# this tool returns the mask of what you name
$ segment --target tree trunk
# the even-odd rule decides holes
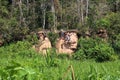
[[[81,9],[81,25],[83,25],[84,21],[83,10],[83,0],[80,1]]]
[[[43,26],[42,24],[43,29],[45,29],[45,25],[46,17],[45,19],[46,13],[46,9],[45,4],[44,2],[42,8],[43,6]]]
[[[17,5],[19,5],[20,15],[20,28],[22,25],[22,21],[23,15],[22,6],[22,2],[23,1],[19,0],[19,4]]]
[[[53,26],[52,24],[53,27],[54,32],[56,29],[56,20],[55,11],[54,2],[55,1],[51,0],[51,10],[53,17]]]
[[[86,19],[88,16],[88,10],[89,4],[89,0],[86,0]]]
[[[27,0],[27,16],[29,13],[29,0]]]
[[[62,10],[62,8],[60,4],[60,1],[58,0],[53,0],[54,2],[54,4],[55,10],[58,15],[61,14]]]
[[[77,0],[77,9],[79,18],[79,22],[81,22],[81,18],[80,11],[80,0]]]
[[[34,29],[36,25],[35,24],[35,0],[33,0],[33,6],[32,10],[33,18],[32,16],[33,21],[33,25]]]

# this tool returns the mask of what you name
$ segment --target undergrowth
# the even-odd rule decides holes
[[[94,60],[88,60],[90,59],[83,61],[85,60],[80,61],[68,58],[63,55],[60,56],[56,55],[55,50],[55,49],[50,50],[46,56],[42,56],[41,54],[35,52],[31,47],[32,46],[29,42],[25,41],[20,41],[18,42],[13,44],[7,45],[9,46],[4,46],[0,48],[0,57],[1,55],[0,64],[0,80],[62,80],[60,79],[67,80],[73,80],[73,72],[74,74],[74,79],[77,80],[119,80],[120,78],[120,65],[119,60],[115,61],[100,63],[98,63]],[[73,69],[68,67],[71,65],[73,68]]]

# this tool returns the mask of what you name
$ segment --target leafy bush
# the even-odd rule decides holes
[[[15,80],[35,80],[42,79],[42,73],[39,72],[39,74],[35,69],[29,68],[31,67],[24,66],[19,63],[15,62],[12,62],[12,65],[8,66],[7,66],[3,69],[0,71],[0,78],[2,79]]]
[[[38,43],[38,38],[36,34],[37,33],[31,33],[30,35],[26,35],[26,40],[30,42],[31,44],[35,44]]]
[[[120,55],[120,34],[119,34],[115,36],[115,39],[112,44],[114,49],[116,52],[117,53]]]
[[[90,38],[91,39],[80,38],[78,42],[78,49],[75,54],[74,56],[77,58],[78,58],[82,59],[80,57],[82,56],[84,58],[91,58],[95,57],[93,54],[94,47],[96,43],[96,41],[94,39]]]
[[[9,50],[7,51],[13,52],[17,52],[30,49],[32,45],[27,41],[19,41],[15,43],[11,43],[9,47],[5,46],[6,47],[8,48],[5,48]]]
[[[7,57],[11,57],[15,58],[17,56],[25,57],[28,56],[26,57],[31,57],[37,53],[32,49],[31,48],[32,45],[30,45],[32,44],[27,41],[19,41],[15,43],[12,43],[9,45],[4,46],[0,48],[0,54],[4,56],[6,55]]]
[[[105,61],[116,60],[117,56],[115,58],[115,53],[112,47],[107,43],[101,43],[97,45],[95,45],[95,52],[97,55],[96,56],[96,60],[99,61]]]
[[[107,61],[116,59],[117,58],[112,56],[116,54],[115,53],[112,47],[106,42],[104,42],[100,39],[96,39],[88,38],[90,39],[80,38],[78,44],[78,52],[77,50],[74,56],[75,59],[81,59],[85,58],[89,59],[93,58],[97,60],[98,61]]]
[[[118,54],[120,54],[120,41],[115,41],[114,46],[114,47]]]
[[[110,21],[107,19],[103,18],[101,19],[96,22],[97,28],[102,28],[100,27],[106,28],[110,26]]]
[[[83,49],[80,49],[76,52],[75,53],[73,56],[76,60],[82,60],[86,58],[86,54],[85,56]]]
[[[106,19],[110,21],[110,23],[108,27],[106,27],[107,31],[109,35],[110,40],[115,40],[116,36],[116,35],[120,33],[120,13],[109,13],[106,17]]]

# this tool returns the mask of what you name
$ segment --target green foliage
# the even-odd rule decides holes
[[[36,70],[26,66],[23,66],[19,63],[14,63],[16,62],[12,63],[12,65],[10,66],[5,67],[3,70],[1,70],[0,76],[1,74],[1,79],[5,79],[14,80],[35,80],[42,79],[42,73],[38,72],[40,73],[36,72]]]
[[[103,44],[105,43],[101,44],[103,43],[99,44],[101,45],[95,46],[95,51],[94,51],[96,55],[97,53],[96,57],[96,60],[99,61],[112,61],[117,59],[117,55],[115,58],[115,53],[112,47],[111,47],[107,44]]]
[[[112,44],[114,49],[115,49],[116,53],[120,54],[120,34],[119,34],[114,37],[117,39],[114,40]]]
[[[80,38],[78,42],[78,52],[76,51],[75,55],[77,55],[80,57],[83,55],[83,58],[94,58],[95,56],[93,52],[95,44],[96,44],[95,40],[91,38],[90,39]],[[79,53],[79,51],[80,51],[80,52]],[[77,57],[78,56],[76,56],[76,57]]]
[[[52,29],[53,31],[53,27],[54,23],[53,20],[54,22],[53,18],[54,20],[52,12],[48,11],[46,15],[47,22],[46,20],[47,23],[48,21],[48,27],[47,25],[46,29]]]
[[[94,65],[90,65],[90,71],[86,74],[86,78],[84,79],[97,80],[110,80],[108,79],[112,80],[111,79],[115,80],[119,79],[119,77],[115,77],[112,75],[107,74],[106,70],[104,70],[105,68],[106,67],[102,66],[103,70],[103,72],[99,73],[98,70],[98,68],[93,66]]]
[[[51,12],[51,1],[53,0],[32,0],[34,1],[28,0],[30,2],[28,3],[27,4],[27,0],[21,0],[21,5],[19,4],[19,0],[14,0],[14,4],[8,4],[8,0],[0,0],[0,37],[2,34],[2,41],[6,42],[10,42],[10,44],[7,44],[1,47],[0,48],[0,80],[55,80],[61,80],[68,66],[72,64],[74,69],[75,75],[76,80],[119,80],[120,78],[120,66],[119,61],[111,62],[97,63],[93,61],[85,61],[81,62],[76,60],[94,59],[98,61],[109,61],[114,60],[118,57],[115,53],[115,52],[119,54],[120,52],[120,11],[119,9],[120,5],[120,0],[95,0],[89,1],[88,8],[88,14],[86,14],[87,12],[87,7],[82,6],[83,4],[87,5],[86,2],[85,2],[79,6],[76,0],[59,0],[54,3],[55,10],[55,14]],[[79,28],[82,31],[86,29],[92,29],[94,32],[96,28],[104,28],[108,31],[109,36],[109,43],[102,41],[100,40],[102,39],[94,39],[90,38],[90,39],[81,38],[78,43],[78,49],[74,55],[72,60],[66,57],[66,55],[61,55],[57,56],[55,50],[56,49],[48,50],[48,51],[46,56],[43,56],[37,53],[31,48],[32,44],[36,44],[38,39],[36,35],[34,34],[27,34],[32,32],[29,31],[37,30],[37,28],[42,28],[44,20],[45,20],[45,29],[51,29],[52,31],[54,23],[53,20],[55,20],[55,27],[53,28],[66,29],[75,29]],[[53,33],[49,33],[48,35],[52,44],[52,46],[55,46],[55,42],[58,37],[58,34]],[[68,72],[67,78],[64,79],[68,80],[72,80],[71,73],[72,72]],[[81,17],[83,13],[83,23]],[[20,41],[18,40],[23,40],[25,39],[28,41]],[[52,16],[55,15],[55,17]],[[112,43],[110,46],[110,43]]]
[[[98,61],[108,61],[116,59],[116,58],[112,56],[116,54],[115,53],[113,49],[108,43],[103,41],[100,39],[96,39],[88,38],[90,39],[80,38],[78,44],[78,52],[77,50],[74,56],[75,60],[76,59],[88,58],[87,59],[93,58],[97,60]]]
[[[111,40],[114,40],[116,35],[120,33],[120,13],[111,13],[107,15],[106,18],[106,19],[110,21],[110,24],[108,28],[106,28],[108,31],[109,36]]]
[[[114,45],[113,45],[116,51],[118,51],[119,54],[120,52],[120,41],[115,41]]]
[[[71,71],[65,71],[68,70],[68,65],[73,65],[73,67],[75,75],[76,80],[87,80],[91,79],[96,80],[107,80],[105,79],[112,80],[118,80],[120,77],[120,66],[119,61],[110,62],[98,63],[97,63],[93,60],[78,61],[71,59],[73,60],[66,58],[58,58],[60,57],[56,55],[55,49],[49,50],[47,51],[47,55],[45,56],[43,56],[37,53],[33,50],[31,48],[31,44],[27,41],[22,41],[24,42],[19,41],[19,42],[4,46],[5,47],[0,47],[0,54],[1,58],[0,63],[0,79],[3,80],[49,80],[59,80],[63,78],[63,76],[67,75],[64,79],[68,80],[72,80]],[[82,50],[81,52],[83,52]]]
[[[57,59],[57,55],[55,49],[50,49],[47,51],[47,55],[44,56],[47,68],[48,67],[56,67],[60,66],[60,61],[61,60]]]
[[[83,60],[87,57],[84,53],[84,50],[82,49],[78,49],[80,50],[77,50],[73,56],[74,59],[79,60]]]
[[[14,10],[13,7],[10,5],[9,5],[7,0],[3,0],[5,1],[0,1],[0,27],[1,25],[0,30],[0,34],[4,35],[3,36],[2,38],[4,39],[4,42],[9,42],[17,40],[21,40],[24,39],[25,35],[28,33],[29,29],[29,27],[28,27],[24,25],[24,26],[19,24],[18,18],[19,14],[17,11],[13,11],[16,9],[18,9],[19,11],[18,7],[15,8],[14,6]]]
[[[110,21],[106,19],[101,19],[96,22],[97,28],[108,28],[110,25]]]
[[[8,47],[7,46],[3,47],[6,48],[6,50],[10,51],[10,52],[19,52],[19,51],[24,51],[24,50],[27,50],[30,49],[31,45],[28,41],[18,41],[18,42],[16,42],[15,44],[13,43]],[[6,47],[7,47],[7,48]]]
[[[33,34],[27,35],[26,36],[26,40],[30,42],[32,44],[37,44],[38,42],[38,38],[36,34],[34,32]]]
[[[55,45],[56,42],[55,42],[57,39],[59,35],[55,33],[51,32],[48,34],[48,36],[51,42],[52,46],[56,46]]]

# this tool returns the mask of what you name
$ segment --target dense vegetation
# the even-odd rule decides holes
[[[62,80],[60,79],[67,80],[119,80],[120,78],[120,21],[120,0],[0,0],[0,43],[3,42],[2,46],[0,48],[0,80]],[[73,56],[69,58],[67,55],[56,55],[55,48],[54,50],[56,38],[58,38],[58,34],[54,32],[61,29],[67,30],[70,29],[77,29],[79,34],[78,47]],[[53,48],[47,52],[47,56],[42,56],[36,52],[31,48],[33,44],[37,43],[36,32],[40,30],[47,30],[51,31],[47,34],[52,44]],[[97,31],[102,28],[106,30],[108,35],[106,42],[101,38],[96,36]],[[85,34],[88,30],[90,33],[90,38],[85,38]]]
[[[120,1],[118,0],[69,0],[44,0],[17,0],[19,1],[11,0],[3,0],[5,1],[0,0],[0,33],[3,37],[3,41],[8,42],[25,39],[28,34],[29,36],[31,32],[36,32],[37,30],[46,29],[50,30],[55,32],[56,30],[65,29],[78,29],[80,33],[84,34],[85,32],[91,30],[89,31],[95,32],[100,28],[105,28],[109,34],[110,40],[116,40],[117,36],[119,36],[120,26]]]
[[[88,60],[83,59],[81,60],[77,60],[73,58],[70,58],[64,56],[66,55],[61,55],[57,56],[54,51],[55,50],[49,51],[47,56],[43,56],[39,54],[38,54],[33,50],[29,47],[32,45],[28,42],[24,41],[20,42],[19,40],[19,42],[12,44],[8,45],[10,46],[5,46],[0,48],[0,57],[1,55],[0,64],[0,79],[3,80],[49,80],[62,80],[60,79],[67,80],[92,80],[119,80],[120,78],[120,65],[119,60],[109,62],[99,63],[95,62],[95,60],[94,59]]]

